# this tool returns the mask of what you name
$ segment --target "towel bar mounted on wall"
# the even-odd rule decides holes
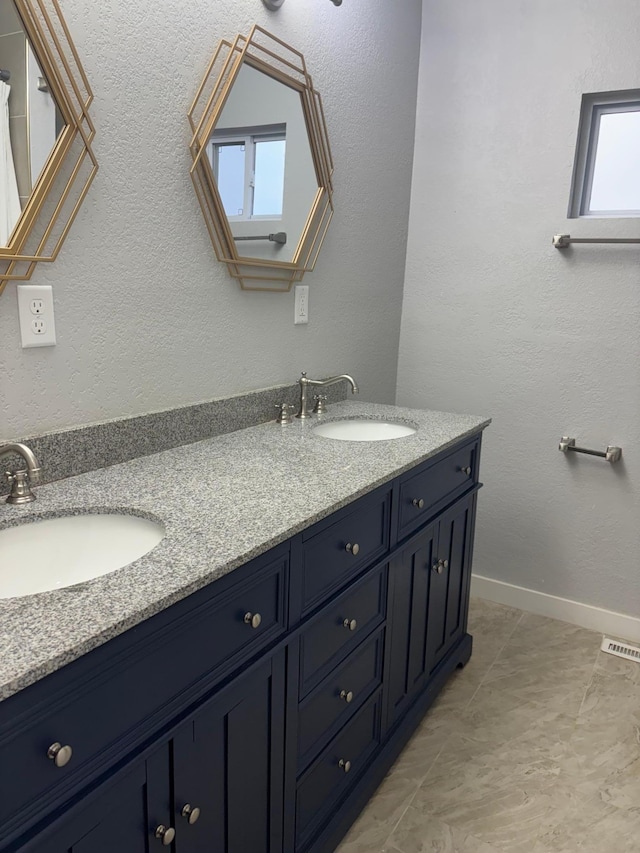
[[[575,438],[563,436],[559,444],[559,450],[564,453],[575,452],[605,458],[607,462],[614,463],[619,461],[622,455],[622,451],[621,447],[615,446],[607,446],[606,451],[597,451],[575,446]]]
[[[271,233],[267,235],[253,236],[234,236],[234,241],[249,241],[266,240],[280,244],[285,245],[287,241],[287,236],[286,232],[278,232],[276,233]]]
[[[556,234],[553,238],[553,246],[558,249],[568,248],[570,244],[574,243],[593,244],[603,243],[618,244],[640,244],[640,238],[573,238],[567,234]]]

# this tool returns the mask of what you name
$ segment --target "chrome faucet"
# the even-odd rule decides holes
[[[29,447],[21,443],[9,443],[0,446],[0,458],[7,455],[20,455],[27,464],[27,470],[7,471],[5,475],[11,487],[11,492],[6,501],[11,504],[24,504],[35,500],[36,496],[31,490],[30,485],[38,481],[41,471],[39,462]]]
[[[296,417],[299,418],[307,418],[311,416],[308,410],[309,402],[307,397],[308,387],[318,387],[331,385],[343,380],[348,381],[351,385],[353,395],[358,393],[358,387],[355,381],[351,376],[347,374],[331,377],[325,380],[315,380],[307,378],[306,373],[302,372],[300,379],[298,380],[300,387],[300,409]]]

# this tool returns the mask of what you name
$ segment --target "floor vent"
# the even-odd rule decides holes
[[[606,637],[604,637],[601,646],[601,650],[607,653],[640,663],[640,647],[635,646],[628,644],[624,644]]]

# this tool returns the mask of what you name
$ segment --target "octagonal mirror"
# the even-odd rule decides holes
[[[56,0],[0,0],[0,294],[9,280],[23,281],[30,278],[37,261],[54,261],[97,168],[91,147],[94,131],[87,112],[92,95]]]
[[[256,25],[247,38],[239,34],[234,42],[222,41],[215,53],[189,113],[192,130],[191,152],[193,160],[191,174],[216,254],[244,289],[286,291],[314,266],[333,212],[332,193],[332,162],[320,95],[314,88],[302,54]]]

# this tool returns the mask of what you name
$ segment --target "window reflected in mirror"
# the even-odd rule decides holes
[[[282,218],[284,197],[286,150],[286,125],[280,129],[268,126],[240,129],[237,133],[222,130],[214,131],[210,145],[210,160],[225,212],[230,221],[249,220],[260,218]]]

